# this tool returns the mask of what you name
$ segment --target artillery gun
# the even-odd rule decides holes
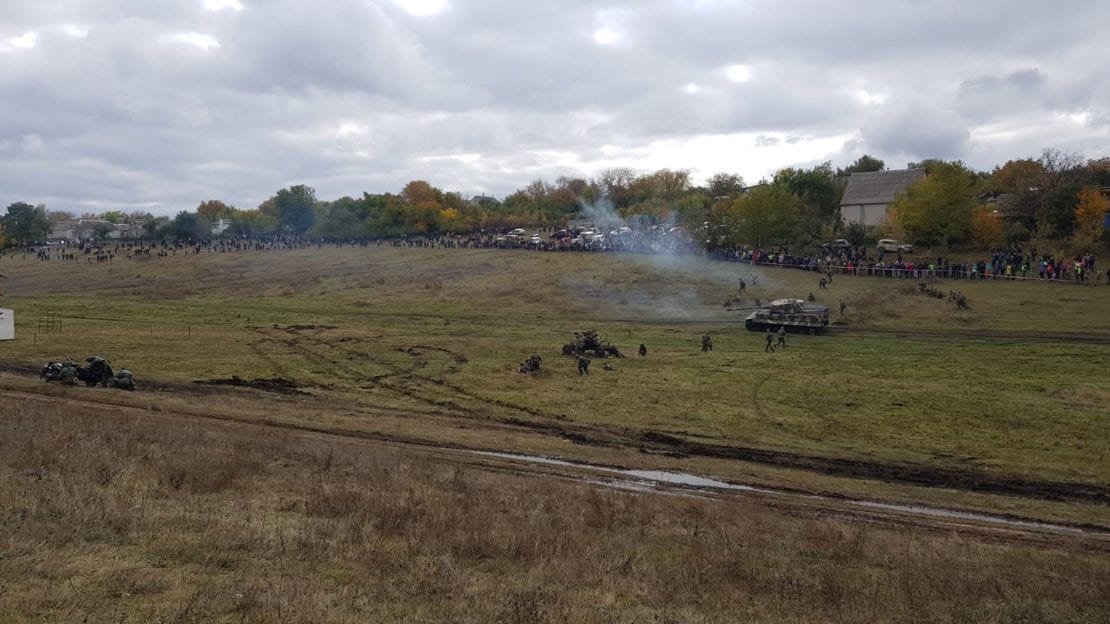
[[[754,331],[778,331],[781,327],[787,332],[812,334],[819,333],[829,322],[829,310],[827,306],[805,302],[801,299],[775,299],[766,305],[755,309],[745,319],[745,328]]]

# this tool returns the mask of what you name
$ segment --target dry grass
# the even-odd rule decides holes
[[[66,409],[5,405],[0,416],[0,622],[78,621],[99,622],[737,622],[1104,622],[1110,615],[1110,557],[1067,546],[988,541],[976,536],[870,526],[841,519],[794,516],[752,504],[616,492],[592,486],[488,471],[375,445],[308,438],[229,425],[203,427],[110,414],[80,415]]]

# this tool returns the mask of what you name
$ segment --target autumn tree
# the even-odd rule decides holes
[[[733,199],[742,193],[744,186],[744,182],[743,177],[738,174],[730,173],[716,173],[707,180],[706,187],[706,192],[710,198],[717,198],[726,197]]]
[[[997,211],[983,207],[975,209],[971,224],[971,241],[979,249],[989,250],[998,247],[1003,239],[1003,224],[1001,216]]]
[[[223,202],[218,200],[207,200],[199,204],[196,211],[199,216],[209,222],[215,222],[230,215],[232,208]]]
[[[1010,160],[1000,167],[996,167],[991,174],[991,189],[999,193],[1016,194],[1022,194],[1037,190],[1041,184],[1044,168],[1040,162],[1029,158],[1025,159]]]
[[[1094,241],[1101,237],[1104,230],[1105,217],[1110,208],[1110,204],[1097,187],[1088,187],[1083,189],[1078,193],[1076,206],[1074,210],[1074,220],[1076,224],[1075,234],[1087,241]]]
[[[616,210],[620,211],[628,207],[632,200],[631,183],[636,177],[634,172],[628,168],[609,168],[601,171],[596,182],[602,193],[603,197],[607,198],[614,206]]]
[[[926,178],[911,185],[893,201],[888,210],[888,216],[896,227],[901,228],[907,238],[914,242],[944,245],[966,239],[970,231],[974,202],[972,198],[973,185],[971,173],[959,162],[930,162],[929,173]]]

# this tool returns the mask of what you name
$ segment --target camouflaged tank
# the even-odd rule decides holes
[[[777,331],[780,327],[791,333],[801,333],[814,334],[820,332],[829,322],[829,308],[825,306],[806,302],[800,299],[777,299],[762,307],[755,310],[745,318],[745,324],[746,328],[753,331],[765,331],[770,330]]]

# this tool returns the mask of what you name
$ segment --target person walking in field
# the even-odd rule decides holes
[[[774,340],[774,336],[771,330],[769,328],[765,338],[765,352],[775,352]]]
[[[639,346],[639,356],[644,357],[647,355],[647,349],[645,344],[641,343]]]
[[[777,333],[778,338],[776,346],[780,346],[785,348],[786,344],[785,339],[786,335],[786,331],[784,326],[780,326],[780,327]]]
[[[702,343],[702,353],[712,351],[713,347],[711,338],[709,334],[704,334],[701,341]]]
[[[577,358],[577,369],[579,375],[589,375],[588,371],[590,360],[584,356],[580,355]]]

